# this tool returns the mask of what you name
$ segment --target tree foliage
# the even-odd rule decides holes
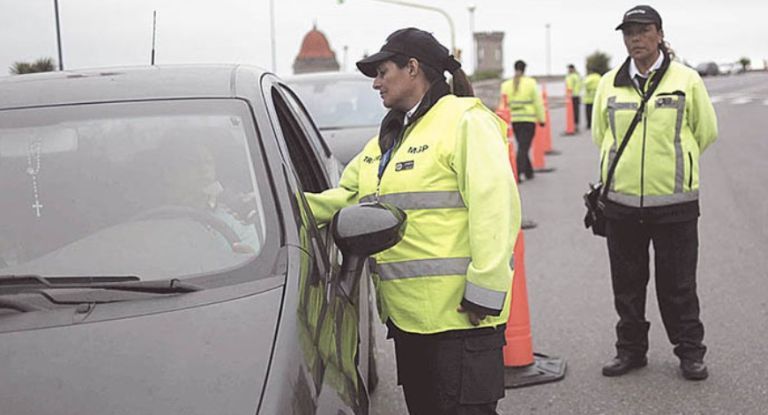
[[[601,75],[605,74],[610,68],[610,61],[611,57],[607,54],[603,52],[599,51],[595,51],[586,58],[586,64],[587,72],[595,72]]]
[[[742,70],[746,72],[749,68],[751,65],[751,60],[747,57],[743,57],[739,59],[738,63],[742,66]]]
[[[15,62],[10,68],[10,73],[15,75],[22,74],[54,71],[55,69],[54,60],[48,56],[44,58],[40,58],[32,62]]]

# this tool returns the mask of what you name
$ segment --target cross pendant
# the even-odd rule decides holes
[[[38,202],[40,201],[36,201],[36,203],[32,205],[33,209],[37,210],[36,211],[36,215],[38,218],[41,217],[40,210],[42,209],[43,205]]]

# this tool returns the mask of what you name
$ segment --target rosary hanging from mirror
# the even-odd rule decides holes
[[[41,155],[42,141],[29,142],[27,158],[28,166],[26,171],[29,176],[30,174],[32,181],[33,192],[34,198],[34,203],[32,207],[35,211],[36,217],[41,217],[41,211],[44,206],[40,203],[38,187],[38,175],[40,171],[41,161]]]

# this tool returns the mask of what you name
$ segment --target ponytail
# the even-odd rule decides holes
[[[452,73],[452,86],[453,94],[460,97],[474,97],[474,91],[471,83],[465,72],[460,68],[456,68]]]

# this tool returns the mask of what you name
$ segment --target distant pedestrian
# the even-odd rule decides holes
[[[588,65],[587,70],[587,75],[584,80],[584,101],[586,121],[587,129],[591,129],[591,122],[593,105],[594,99],[601,76],[595,69]]]
[[[523,60],[519,60],[514,63],[515,74],[513,78],[502,83],[500,99],[506,96],[510,110],[513,130],[517,143],[517,156],[518,181],[522,181],[522,175],[528,180],[534,179],[534,171],[529,157],[529,153],[536,129],[537,122],[542,128],[545,124],[545,111],[537,83],[535,79],[524,75],[526,64]]]
[[[402,385],[408,411],[413,415],[462,414],[495,414],[498,400],[504,396],[504,371],[503,352],[505,325],[509,315],[512,276],[511,256],[520,226],[520,200],[507,155],[506,125],[473,95],[471,85],[459,62],[429,33],[413,27],[393,32],[379,52],[357,62],[358,69],[373,80],[373,88],[379,92],[384,106],[390,110],[381,122],[380,131],[345,168],[338,188],[306,196],[317,221],[327,223],[336,211],[350,204],[376,201],[394,204],[407,212],[407,229],[401,243],[374,256],[374,278],[380,315],[394,341],[398,383]],[[452,73],[453,91],[446,81],[445,72]]]
[[[619,319],[617,326],[617,356],[601,369],[604,376],[618,376],[647,364],[649,322],[645,320],[646,288],[649,278],[649,245],[653,242],[656,293],[663,322],[669,339],[680,362],[682,377],[692,380],[706,379],[708,371],[703,359],[707,348],[703,345],[704,328],[699,316],[700,308],[696,288],[696,273],[699,241],[697,225],[699,214],[699,156],[717,137],[716,115],[704,84],[696,71],[672,60],[665,42],[661,16],[651,6],[636,6],[625,13],[622,22],[615,30],[621,30],[628,55],[625,62],[601,78],[594,103],[592,138],[600,148],[603,183],[615,161],[616,167],[604,203],[607,242],[615,306]],[[626,133],[634,123],[634,132],[625,139]]]
[[[571,91],[571,97],[573,108],[573,119],[576,133],[579,133],[579,125],[580,113],[579,115],[580,100],[582,88],[582,79],[580,75],[573,64],[569,64],[567,67],[568,72],[565,79],[567,90]]]

